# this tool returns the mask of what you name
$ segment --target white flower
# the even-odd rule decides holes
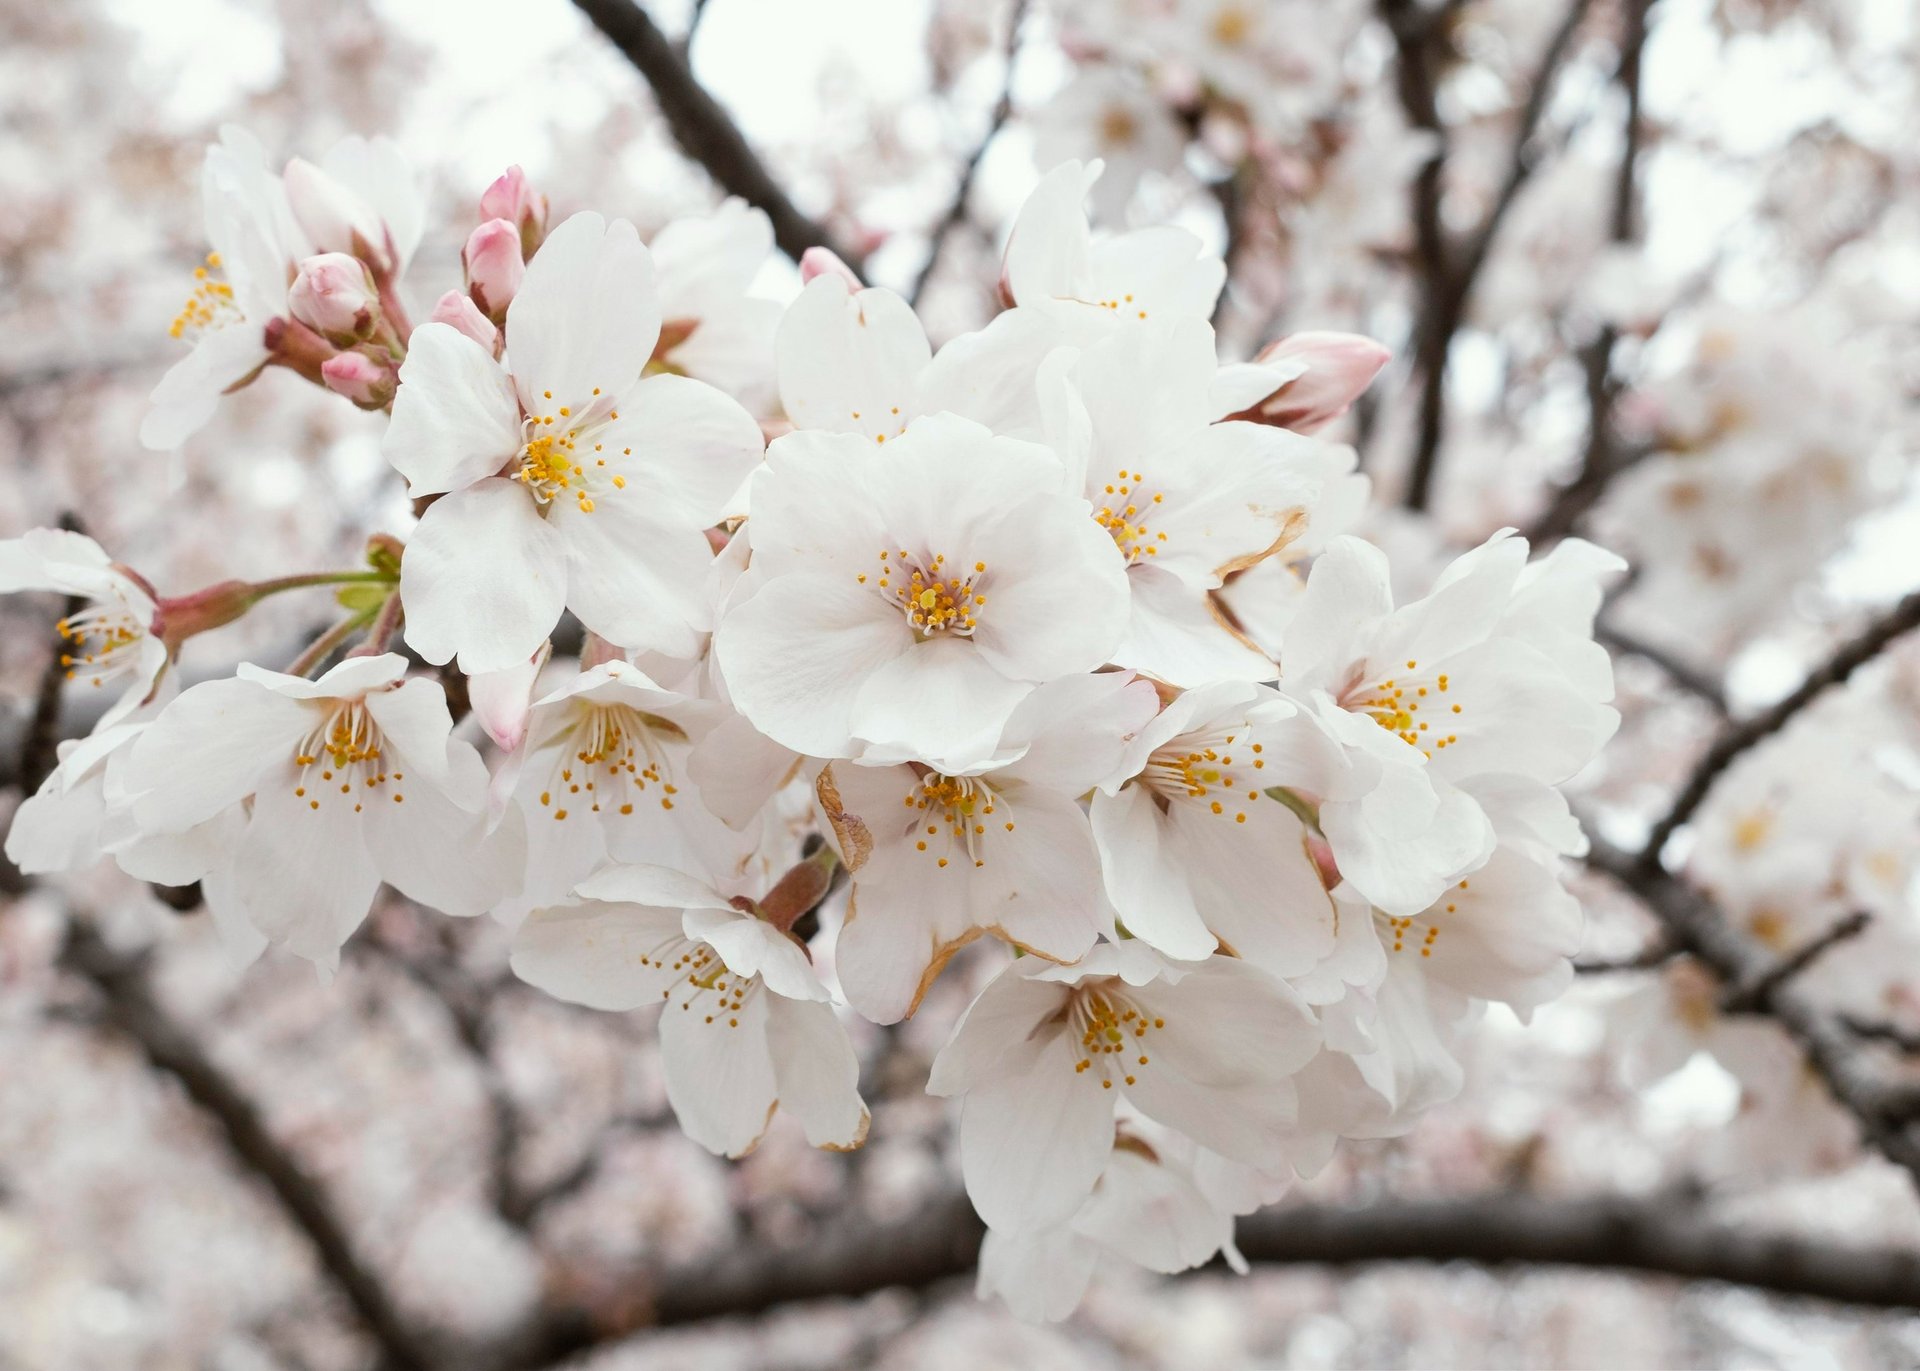
[[[877,746],[893,761],[909,755],[950,772],[989,757],[1012,710],[1041,682],[1094,669],[1108,660],[1124,628],[1127,589],[1121,561],[1084,501],[1067,493],[1059,463],[1045,448],[991,435],[976,423],[935,414],[885,444],[841,434],[796,433],[777,440],[753,489],[751,589],[726,611],[715,638],[715,654],[734,703],[758,729],[789,748],[817,757],[856,757]]]
[[[96,731],[113,727],[154,696],[171,657],[158,632],[157,607],[149,588],[116,564],[94,540],[74,532],[42,528],[30,530],[19,538],[0,541],[0,594],[50,590],[90,601],[83,609],[60,620],[56,628],[63,641],[61,659],[68,680],[95,688],[124,684],[121,694],[96,725]]]
[[[1180,168],[1187,138],[1158,93],[1134,71],[1114,64],[1085,67],[1034,116],[1034,163],[1048,169],[1090,151],[1101,159],[1106,170],[1092,189],[1095,210],[1103,220],[1120,220],[1143,173],[1174,173]]]
[[[184,834],[246,803],[246,820],[228,852],[232,896],[263,935],[328,970],[337,963],[339,947],[363,918],[382,880],[417,901],[456,915],[486,911],[517,879],[522,858],[517,827],[505,826],[489,840],[484,827],[488,774],[473,746],[450,737],[451,722],[440,685],[425,679],[404,680],[406,659],[388,655],[348,658],[314,682],[242,664],[236,678],[206,682],[182,693],[137,740],[126,775],[135,820],[144,835]],[[207,872],[180,872],[183,881]]]
[[[850,1004],[868,1018],[887,1024],[910,1014],[955,951],[986,932],[1050,960],[1068,963],[1087,953],[1101,931],[1099,860],[1079,797],[1112,771],[1129,739],[1159,708],[1152,684],[1118,673],[1065,678],[1039,688],[1013,713],[999,748],[1010,760],[951,775],[915,766],[830,765],[817,779],[818,794],[853,879],[845,922],[835,945],[835,967]]]
[[[989,1230],[982,1246],[976,1292],[999,1295],[1018,1317],[1031,1321],[1058,1321],[1070,1315],[1080,1302],[1102,1256],[1112,1255],[1166,1275],[1202,1266],[1222,1252],[1239,1271],[1247,1269],[1232,1241],[1233,1217],[1215,1206],[1197,1183],[1191,1167],[1123,1127],[1113,1141],[1111,1153],[1092,1193],[1069,1220],[1044,1230],[1011,1232]]]
[[[775,332],[783,311],[777,302],[747,294],[773,249],[773,231],[765,213],[731,197],[710,213],[673,220],[655,235],[649,247],[658,273],[659,309],[663,324],[654,356],[657,365],[718,387],[758,411],[771,396]]]
[[[211,419],[221,395],[251,380],[274,354],[268,327],[288,319],[288,292],[297,262],[324,251],[361,255],[392,284],[417,243],[424,221],[424,200],[407,163],[391,140],[348,138],[333,146],[319,167],[297,160],[287,168],[290,181],[269,171],[264,150],[250,134],[229,125],[221,129],[221,142],[208,148],[202,175],[205,232],[213,250],[170,329],[173,337],[193,342],[193,350],[173,366],[155,389],[139,435],[146,448],[165,449],[177,446]],[[290,203],[289,184],[301,189],[300,206]]]
[[[798,1119],[812,1145],[846,1151],[863,1143],[870,1120],[857,1090],[858,1060],[801,943],[696,880],[659,866],[613,867],[581,885],[573,902],[534,911],[515,937],[511,965],[520,978],[567,1001],[615,1012],[662,1004],[661,1049],[668,1096],[688,1136],[715,1153],[735,1157],[751,1152],[764,1134],[776,1106]]]
[[[1622,565],[1608,554],[1578,543],[1527,569],[1525,541],[1502,534],[1453,562],[1423,599],[1394,608],[1385,557],[1375,548],[1351,537],[1335,538],[1314,565],[1302,603],[1287,629],[1281,684],[1294,698],[1314,700],[1320,719],[1351,748],[1380,764],[1381,782],[1362,799],[1323,803],[1319,818],[1343,874],[1386,911],[1404,917],[1430,906],[1451,882],[1491,852],[1490,818],[1469,793],[1478,787],[1518,785],[1540,791],[1565,781],[1589,762],[1617,727],[1606,655],[1585,639],[1598,598],[1597,576]]]
[[[1101,163],[1069,161],[1047,173],[1023,205],[1012,230],[1003,265],[1003,288],[1015,305],[1043,312],[1075,341],[1090,341],[1101,330],[1149,320],[1208,320],[1225,279],[1225,264],[1185,228],[1158,226],[1106,237],[1094,237],[1081,205],[1101,171]]]
[[[969,1195],[989,1227],[1016,1233],[1048,1228],[1071,1217],[1090,1193],[1110,1157],[1118,1100],[1213,1151],[1252,1165],[1271,1163],[1295,1114],[1290,1077],[1316,1053],[1321,1037],[1312,1016],[1291,989],[1242,961],[1220,955],[1192,965],[1170,964],[1139,942],[1101,945],[1071,968],[1027,958],[1006,969],[974,1002],[933,1064],[928,1090],[935,1095],[962,1095],[961,1162]]]
[[[1230,629],[1209,596],[1229,575],[1260,563],[1304,531],[1325,470],[1348,466],[1325,445],[1280,429],[1241,421],[1219,422],[1225,411],[1214,395],[1217,370],[1212,329],[1198,320],[1170,320],[1124,330],[1047,367],[1041,386],[1051,442],[1083,489],[1100,524],[1126,559],[1131,597],[1131,627],[1114,660],[1180,686],[1198,685],[1224,676],[1269,681],[1278,674],[1271,660]]]
[[[727,716],[723,707],[660,688],[639,669],[616,659],[583,672],[534,703],[526,728],[526,742],[497,777],[497,786],[511,790],[528,820],[528,861],[524,888],[499,915],[557,901],[606,862],[647,863],[720,877],[743,863],[754,847],[708,811],[688,773],[694,745]]]
[[[598,635],[618,645],[693,655],[708,613],[702,592],[712,557],[703,530],[721,519],[761,453],[760,429],[739,405],[712,387],[674,375],[642,376],[661,327],[649,256],[630,224],[581,213],[554,230],[533,259],[507,316],[508,365],[450,325],[429,323],[414,331],[383,450],[417,496],[439,494],[410,540],[401,574],[407,641],[431,662],[458,658],[462,670],[484,672],[517,666],[533,656],[566,607]]]
[[[1170,956],[1198,960],[1222,945],[1273,974],[1290,977],[1309,971],[1334,948],[1335,913],[1307,844],[1307,830],[1293,807],[1265,792],[1339,771],[1338,749],[1269,687],[1227,681],[1183,692],[1137,734],[1123,761],[1092,801],[1092,819],[1109,897],[1128,931]]]

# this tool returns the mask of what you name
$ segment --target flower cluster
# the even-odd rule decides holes
[[[232,389],[276,364],[389,416],[383,450],[418,511],[405,539],[374,535],[365,567],[164,597],[82,535],[42,530],[0,546],[0,590],[54,589],[88,602],[60,625],[75,681],[131,683],[19,813],[7,851],[28,872],[111,858],[139,879],[200,886],[224,933],[247,956],[273,945],[330,970],[383,883],[431,909],[509,924],[515,974],[562,999],[613,1012],[658,1006],[667,1093],[688,1135],[720,1155],[745,1155],[783,1111],[821,1148],[856,1148],[870,1126],[844,1007],[881,1025],[907,1018],[969,943],[999,949],[966,965],[990,977],[933,1065],[929,1090],[958,1099],[965,1185],[991,1230],[981,1282],[1036,1318],[1070,1311],[1102,1252],[1172,1272],[1232,1251],[1231,1220],[1325,1163],[1339,1138],[1393,1135],[1461,1086],[1457,1046],[1487,1001],[1527,1013],[1565,988],[1582,918],[1557,869],[1584,841],[1559,791],[1614,731],[1610,664],[1590,633],[1613,556],[1576,539],[1537,559],[1505,532],[1457,558],[1423,596],[1396,604],[1385,555],[1347,531],[1365,498],[1352,450],[1321,438],[1386,359],[1368,339],[1309,332],[1223,365],[1208,322],[1225,278],[1220,259],[1178,227],[1095,235],[1082,208],[1101,168],[1066,162],[1042,179],[1012,227],[996,319],[935,349],[908,303],[815,251],[786,310],[748,293],[772,239],[764,216],[735,202],[643,241],[631,223],[581,212],[558,222],[516,168],[487,191],[462,257],[466,281],[412,327],[399,288],[425,214],[393,146],[355,141],[277,175],[237,132],[208,154],[203,191],[216,254],[173,330],[195,346],[156,391],[147,440],[177,443]],[[234,620],[265,595],[332,586],[345,616],[282,672],[254,665],[180,689],[171,666],[182,640]]]

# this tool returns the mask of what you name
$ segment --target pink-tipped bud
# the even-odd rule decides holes
[[[378,322],[380,306],[377,289],[365,265],[357,258],[335,251],[307,258],[300,265],[287,297],[290,315],[338,345],[348,346],[371,336]]]
[[[393,265],[383,222],[367,202],[319,167],[298,157],[289,162],[281,180],[295,220],[320,253],[343,253],[364,257],[377,268],[389,268]]]
[[[382,409],[391,402],[397,386],[397,373],[390,361],[377,360],[363,351],[345,351],[327,360],[321,367],[322,379],[327,387],[348,399],[360,408],[372,410]]]
[[[501,323],[526,273],[520,236],[512,222],[496,218],[480,225],[470,236],[463,251],[469,294],[480,311],[496,324]]]
[[[495,348],[498,338],[498,329],[475,305],[466,293],[451,289],[440,298],[430,316],[431,321],[448,325],[490,350]]]
[[[1342,417],[1393,356],[1385,346],[1365,336],[1331,332],[1306,332],[1288,336],[1266,346],[1254,360],[1261,364],[1305,364],[1306,370],[1239,417],[1255,420],[1309,434]]]
[[[799,261],[799,270],[803,285],[823,275],[834,275],[840,277],[852,292],[863,288],[863,284],[857,274],[839,256],[829,249],[816,246],[805,249]]]
[[[503,749],[513,751],[525,737],[532,707],[533,692],[540,672],[551,652],[551,643],[543,645],[527,662],[497,671],[472,675],[468,679],[468,695],[474,714],[484,731]]]
[[[531,189],[522,167],[514,165],[494,181],[481,196],[479,208],[483,220],[502,219],[513,225],[520,234],[523,258],[530,258],[544,239],[548,217],[547,198]]]

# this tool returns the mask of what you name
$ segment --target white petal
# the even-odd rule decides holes
[[[256,795],[251,820],[235,854],[232,871],[234,895],[254,926],[271,941],[331,972],[337,964],[340,947],[364,919],[381,880],[361,836],[360,818],[349,803],[323,803],[315,810],[307,799],[295,796],[291,771],[263,786]]]
[[[845,282],[830,274],[813,279],[789,307],[775,338],[781,402],[796,428],[854,432],[869,438],[897,436],[915,414],[914,401],[917,379],[930,360],[932,353],[916,314],[898,294],[880,288],[849,292]]]
[[[655,347],[660,323],[650,255],[631,224],[621,219],[610,223],[594,213],[577,213],[550,232],[527,267],[523,283],[508,311],[506,328],[510,360],[524,408],[537,413],[551,391],[554,404],[585,404],[595,386],[606,396],[620,396],[640,376]]]
[[[430,662],[444,663],[456,657],[463,672],[503,670],[529,659],[548,637],[560,617],[567,593],[565,549],[524,490],[513,482],[491,479],[442,497],[425,512],[409,543],[403,560],[401,593],[406,612],[405,641]]]
[[[768,990],[754,986],[736,1011],[717,1010],[717,999],[707,996],[665,1007],[660,1025],[661,1059],[669,1100],[687,1136],[716,1154],[739,1158],[751,1151],[764,1134],[777,1100],[778,1086],[769,1045]]]
[[[1007,1074],[1024,1060],[1041,1029],[1062,1007],[1066,996],[1058,984],[1026,977],[1009,965],[986,987],[963,1014],[947,1044],[937,1054],[930,1071],[927,1091],[937,1097],[961,1094]]]
[[[1115,794],[1097,793],[1091,805],[1092,826],[1101,858],[1107,894],[1128,932],[1168,955],[1190,960],[1207,957],[1218,944],[1198,912],[1187,873],[1182,870],[1151,793],[1143,785],[1128,785]]]
[[[311,713],[299,703],[263,689],[244,679],[209,681],[183,692],[134,743],[124,782],[133,796],[135,820],[145,829],[156,832],[181,832],[251,795],[261,774],[276,765],[290,764],[296,744],[313,721]]]
[[[370,801],[363,816],[363,836],[382,878],[410,899],[450,915],[467,917],[485,913],[519,886],[525,867],[525,826],[517,810],[511,811],[496,831],[487,832],[484,814],[460,807],[429,786],[414,787],[410,772],[406,783],[389,782],[395,794]]]
[[[565,501],[557,505],[548,526],[565,551],[567,570],[566,603],[588,629],[619,647],[690,657],[698,651],[698,634],[710,625],[704,591],[713,556],[704,535],[692,527],[659,519],[638,491],[629,489],[587,511]]]
[[[598,900],[581,901],[533,910],[516,933],[509,961],[518,978],[563,1000],[601,1010],[624,1011],[659,1003],[663,992],[680,978],[668,963],[655,958],[659,952],[683,943],[680,911]]]
[[[1032,687],[1006,678],[968,640],[941,636],[916,644],[876,667],[860,686],[848,714],[849,733],[857,743],[873,745],[887,755],[906,754],[921,758],[950,774],[992,756],[1007,718]]]
[[[766,1005],[768,1037],[781,1109],[798,1120],[812,1146],[848,1150],[864,1142],[870,1118],[858,1091],[859,1062],[845,1029],[829,1004],[800,1001],[774,994]]]
[[[729,970],[744,980],[759,976],[776,995],[791,1000],[824,1001],[831,999],[801,944],[751,914],[732,909],[723,910],[690,908],[683,917],[683,926],[688,936],[708,943],[717,951]]]
[[[647,378],[621,399],[621,418],[609,424],[598,440],[608,449],[632,447],[638,462],[625,470],[630,497],[647,499],[656,518],[702,529],[743,511],[740,488],[762,459],[765,445],[760,427],[736,400],[709,384],[664,373]],[[596,498],[598,504],[620,503],[621,495],[610,493]]]
[[[381,450],[391,465],[409,480],[409,494],[415,497],[463,488],[499,472],[523,447],[519,407],[510,377],[487,349],[446,324],[428,322],[413,330]]]
[[[142,421],[139,434],[142,445],[151,450],[167,450],[178,446],[210,420],[222,395],[259,371],[268,361],[262,324],[243,320],[205,334],[163,377],[151,395],[149,411]]]
[[[1049,1043],[1003,1057],[1000,1072],[968,1092],[962,1106],[960,1149],[963,1177],[977,1212],[990,1227],[1015,1232],[1046,1228],[1071,1216],[1090,1193],[1105,1164],[1112,1144],[1115,1091],[1102,1088],[1093,1072],[1075,1072],[1073,1058],[1056,1028]]]

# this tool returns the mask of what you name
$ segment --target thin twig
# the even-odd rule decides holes
[[[1694,815],[1722,774],[1744,753],[1775,734],[1828,689],[1843,683],[1860,667],[1877,656],[1897,638],[1920,627],[1920,591],[1914,591],[1851,638],[1795,690],[1769,708],[1722,733],[1697,764],[1665,815],[1654,825],[1638,862],[1648,870],[1657,867],[1668,839]]]
[[[781,250],[796,261],[808,247],[825,246],[857,270],[863,256],[835,240],[825,227],[801,211],[767,169],[725,109],[706,90],[692,72],[684,55],[634,0],[573,0],[575,5],[646,79],[673,135],[685,153],[704,168],[723,189],[766,212]]]
[[[1721,684],[1716,678],[1686,662],[1668,650],[1629,633],[1602,619],[1594,627],[1594,639],[1617,652],[1638,657],[1659,669],[1673,685],[1704,701],[1723,719],[1731,712]]]
[[[1653,970],[1663,966],[1681,953],[1681,949],[1669,937],[1657,937],[1637,952],[1616,958],[1581,960],[1573,962],[1573,970],[1578,975],[1602,975]]]
[[[1721,996],[1720,1006],[1723,1013],[1765,1013],[1779,987],[1803,972],[1831,948],[1862,933],[1872,920],[1867,911],[1855,911],[1836,922],[1828,929],[1778,961],[1774,966],[1756,980],[1731,987]]]
[[[936,268],[948,238],[966,220],[969,201],[979,166],[989,146],[1005,125],[1012,112],[1013,79],[1029,0],[1012,0],[1003,51],[1005,72],[1001,91],[991,111],[986,129],[964,162],[948,207],[930,233],[926,257],[907,294],[908,303],[916,305]]]

